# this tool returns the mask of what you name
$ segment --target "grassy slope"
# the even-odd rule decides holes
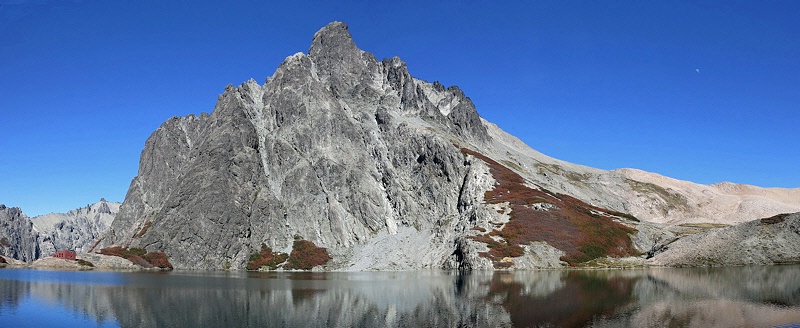
[[[505,257],[517,257],[523,255],[522,245],[537,241],[542,241],[567,253],[561,259],[572,265],[606,256],[619,257],[639,254],[633,247],[629,235],[636,230],[617,222],[613,219],[636,219],[629,215],[593,206],[568,195],[554,193],[542,188],[534,189],[525,185],[522,177],[517,173],[486,156],[462,147],[461,152],[477,157],[489,165],[491,174],[497,182],[494,189],[486,192],[484,201],[489,204],[496,204],[508,202],[512,210],[510,221],[500,229],[472,237],[477,241],[486,243],[491,251],[480,254],[492,260],[495,266],[500,268],[510,266],[508,262],[500,262]],[[548,210],[538,210],[528,206],[537,203],[548,203],[556,206]],[[501,236],[501,241],[496,241],[489,236]]]

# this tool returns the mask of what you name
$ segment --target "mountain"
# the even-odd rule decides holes
[[[52,213],[35,217],[30,219],[18,208],[9,208],[4,205],[0,205],[0,254],[21,261],[30,263],[40,258],[47,257],[59,250],[74,250],[78,252],[85,252],[94,245],[95,239],[108,229],[115,217],[121,204],[116,202],[107,202],[104,198],[97,203],[65,213]]]
[[[430,268],[456,268],[467,269],[560,267],[606,256],[621,257],[655,252],[680,236],[666,225],[697,223],[733,224],[787,212],[800,212],[800,189],[768,189],[730,184],[704,186],[631,169],[606,171],[564,162],[541,154],[479,116],[473,103],[459,88],[414,78],[400,58],[379,60],[356,46],[345,23],[333,22],[315,33],[309,51],[288,56],[263,86],[251,79],[237,87],[227,86],[210,115],[174,117],[162,124],[146,141],[137,176],[133,179],[119,214],[94,249],[116,245],[165,252],[176,268],[201,269],[243,268],[259,256],[264,263],[288,257],[311,266],[324,263],[325,270],[396,270]]]
[[[31,262],[40,257],[40,250],[37,241],[37,235],[29,218],[18,208],[10,208],[0,204],[0,255],[27,262]]]
[[[42,257],[50,256],[57,251],[65,249],[80,252],[84,252],[93,246],[93,242],[108,228],[119,210],[121,203],[109,202],[101,198],[100,202],[65,213],[51,213],[31,218],[34,230],[38,232],[38,242]]]

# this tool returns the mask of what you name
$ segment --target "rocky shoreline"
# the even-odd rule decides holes
[[[7,257],[3,257],[8,263],[0,263],[0,267],[46,269],[69,270],[100,270],[123,271],[156,270],[163,270],[158,268],[147,268],[137,265],[126,259],[114,256],[99,254],[84,253],[77,256],[77,260],[69,260],[52,257],[42,258],[30,263],[12,259]]]
[[[726,227],[672,227],[676,237],[660,241],[653,246],[652,250],[639,256],[619,257],[602,257],[573,266],[562,265],[540,266],[532,266],[521,270],[616,269],[646,268],[655,267],[709,267],[762,266],[792,264],[800,264],[800,213],[783,214]],[[76,261],[50,257],[42,258],[30,263],[5,256],[0,256],[0,267],[24,267],[40,269],[90,270],[94,269],[127,271],[146,270],[163,270],[158,268],[147,268],[122,257],[93,253],[79,253]],[[402,268],[391,268],[371,269],[347,267],[338,267],[334,265],[319,265],[310,269],[314,271],[407,271]],[[278,269],[278,271],[298,271],[296,270]],[[504,271],[504,269],[495,268],[490,270]],[[473,271],[483,271],[480,267]],[[206,270],[201,267],[194,270]]]

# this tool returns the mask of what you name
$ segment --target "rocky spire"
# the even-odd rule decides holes
[[[332,22],[327,25],[315,33],[308,55],[314,58],[326,57],[331,58],[339,58],[356,55],[359,55],[361,51],[355,44],[349,31],[346,23],[340,22]]]
[[[316,66],[318,74],[323,82],[327,82],[335,96],[346,96],[351,92],[354,86],[372,71],[379,69],[378,62],[373,55],[358,48],[354,42],[346,24],[341,22],[332,22],[315,33],[309,52],[309,56]]]

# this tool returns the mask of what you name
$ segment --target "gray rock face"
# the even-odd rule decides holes
[[[103,199],[98,203],[64,213],[52,213],[35,217],[30,219],[34,226],[34,230],[38,232],[38,242],[42,257],[47,257],[60,250],[73,250],[80,253],[88,251],[100,235],[107,230],[119,210],[121,203],[110,202]]]
[[[773,217],[751,221],[727,228],[716,229],[682,238],[666,246],[664,251],[649,260],[650,264],[669,266],[712,266],[735,265],[765,265],[795,263],[800,263],[800,213],[777,215]]]
[[[736,191],[741,194],[760,193],[746,211],[726,206],[745,196],[709,198],[707,188],[632,171],[605,171],[564,162],[542,155],[479,116],[472,102],[460,89],[412,78],[405,63],[397,57],[380,61],[354,44],[345,23],[333,22],[315,34],[308,54],[298,53],[288,57],[262,86],[251,79],[238,87],[227,86],[211,115],[172,117],[149,137],[142,152],[138,176],[133,179],[119,214],[94,249],[116,245],[166,252],[175,268],[194,269],[244,268],[250,254],[258,251],[262,242],[277,252],[289,252],[296,236],[328,249],[333,259],[325,269],[352,270],[394,270],[432,268],[491,269],[494,264],[479,254],[489,251],[486,243],[475,242],[476,230],[488,231],[502,228],[511,218],[509,205],[485,203],[484,197],[497,183],[483,160],[461,152],[461,146],[477,151],[519,174],[527,186],[573,196],[595,206],[636,215],[642,222],[622,221],[636,229],[631,243],[643,253],[672,236],[663,230],[663,223],[677,224],[687,220],[717,222],[732,212],[744,216],[800,206],[785,200],[798,191]],[[501,259],[510,268],[561,267],[563,251],[545,243],[522,244],[525,256]],[[694,204],[713,204],[714,211],[694,211]],[[527,204],[543,212],[550,209],[544,204]],[[761,210],[764,198],[776,203]]]
[[[30,262],[40,257],[40,250],[37,241],[37,235],[29,218],[18,208],[9,208],[4,205],[0,204],[0,254],[15,259],[27,262]]]
[[[396,58],[382,62],[355,46],[344,23],[331,23],[315,35],[308,55],[298,54],[288,57],[263,87],[252,80],[237,87],[228,86],[211,115],[170,119],[149,138],[142,154],[139,174],[133,181],[120,212],[100,246],[116,244],[166,251],[175,267],[200,268],[242,267],[262,242],[276,250],[288,252],[296,235],[327,248],[341,268],[358,267],[364,263],[357,247],[381,242],[382,247],[397,247],[396,268],[440,267],[453,252],[456,232],[468,229],[471,223],[459,199],[472,163],[452,144],[455,139],[479,144],[489,137],[472,103],[456,88],[447,88],[412,78],[403,62]],[[405,244],[394,239],[407,233],[432,253],[424,260],[402,249]],[[391,260],[380,259],[364,268],[390,266]]]
[[[86,252],[93,244],[97,237],[107,230],[119,210],[120,203],[108,202],[103,199],[98,203],[64,213],[52,213],[35,217],[30,219],[18,208],[9,208],[4,205],[0,205],[0,254],[11,258],[30,263],[37,259],[49,256],[59,250],[74,250],[78,252]]]

